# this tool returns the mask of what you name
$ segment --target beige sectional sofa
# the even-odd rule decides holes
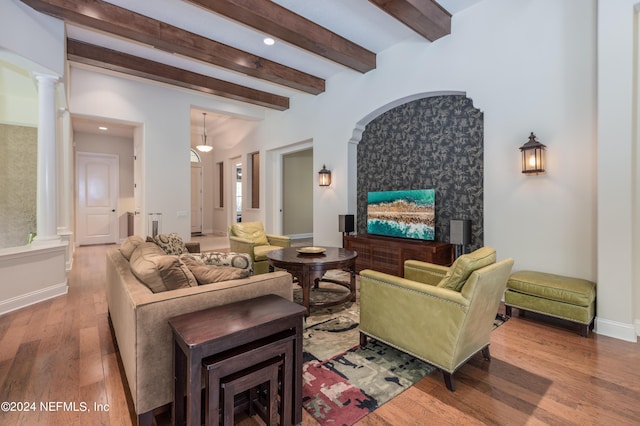
[[[107,256],[107,300],[111,324],[114,332],[139,423],[143,424],[152,422],[153,410],[173,401],[173,371],[172,360],[173,336],[167,320],[173,316],[269,294],[279,295],[292,301],[292,278],[290,274],[281,271],[203,285],[192,286],[154,293],[133,274],[129,261],[119,248],[109,249]]]

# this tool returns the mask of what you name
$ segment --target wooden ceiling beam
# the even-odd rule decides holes
[[[269,0],[186,0],[189,2],[253,28],[298,47],[365,74],[376,67],[376,54],[289,10]]]
[[[387,13],[403,23],[430,41],[434,41],[451,33],[451,15],[434,0],[368,0]]]
[[[203,75],[102,47],[67,38],[67,57],[70,61],[102,68],[198,91],[226,98],[283,111],[289,108],[289,98],[249,88]]]
[[[20,0],[37,11],[62,19],[67,22],[99,30],[146,44],[168,52],[174,53],[238,72],[250,76],[313,94],[323,93],[325,89],[325,80],[320,78],[237,49],[117,6],[100,0]]]

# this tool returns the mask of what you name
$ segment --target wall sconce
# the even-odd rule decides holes
[[[329,186],[331,183],[331,171],[327,170],[325,165],[323,165],[323,167],[319,172],[319,186]]]
[[[522,155],[522,173],[527,174],[537,174],[545,172],[545,152],[546,146],[535,139],[537,138],[532,131],[527,142],[519,148]]]

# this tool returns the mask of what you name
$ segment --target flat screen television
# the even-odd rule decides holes
[[[367,211],[367,232],[371,234],[422,240],[434,240],[435,232],[435,189],[421,189],[415,190],[368,192]]]

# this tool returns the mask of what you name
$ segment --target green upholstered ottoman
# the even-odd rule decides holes
[[[593,327],[593,321],[595,314],[596,284],[587,280],[533,271],[520,271],[511,275],[507,283],[507,289],[505,293],[506,316],[511,316],[512,306],[521,310],[535,312],[571,321],[583,325],[581,332],[582,336],[588,337],[589,332]]]

